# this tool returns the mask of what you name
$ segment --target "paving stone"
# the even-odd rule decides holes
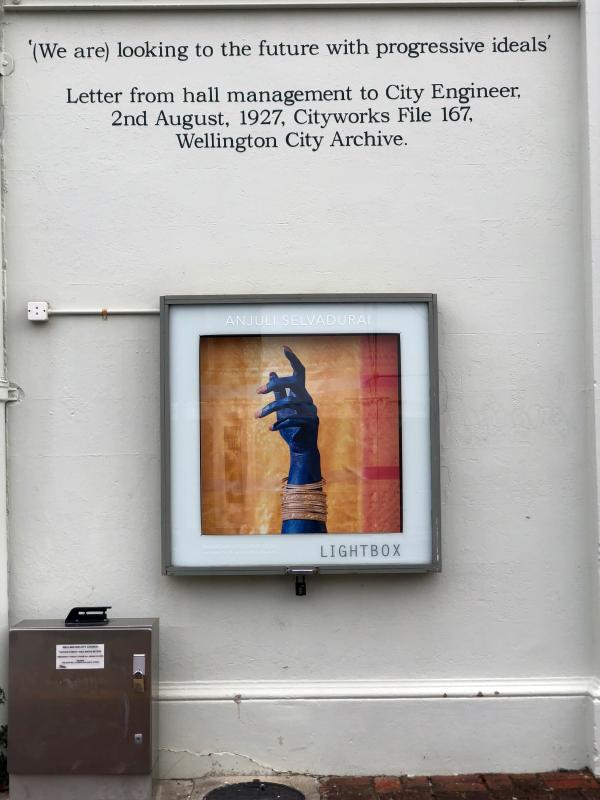
[[[434,795],[435,800],[464,800],[468,796],[463,792],[459,791],[439,790],[434,790]],[[489,796],[486,795],[486,800],[489,800]]]
[[[490,791],[504,793],[512,793],[513,785],[509,776],[505,774],[496,773],[492,774],[486,774],[482,775],[483,780]]]
[[[430,780],[428,776],[402,776],[402,785],[406,788],[430,788]]]
[[[320,786],[321,796],[322,800],[375,800],[376,796],[373,785],[373,779],[369,777],[330,777],[321,781]]]
[[[568,789],[599,788],[598,782],[590,772],[584,771],[557,771],[559,772],[544,773],[540,774],[540,778],[545,786],[552,789]]]
[[[483,786],[479,791],[471,790],[467,791],[464,795],[467,800],[490,800],[490,795],[485,786]]]
[[[194,788],[194,782],[191,780],[162,780],[157,782],[155,794],[155,800],[189,800]]]
[[[554,800],[552,790],[545,789],[537,790],[529,790],[525,791],[523,790],[515,791],[513,795],[513,800]]]
[[[378,796],[387,795],[392,793],[401,791],[402,786],[401,777],[385,776],[384,776],[374,778],[374,789]]]
[[[582,796],[579,789],[559,789],[555,790],[551,790],[551,794],[547,796],[547,800],[582,800]]]
[[[433,793],[431,786],[427,785],[414,787],[403,785],[401,791],[394,793],[406,800],[431,800]]]
[[[452,775],[448,776],[431,776],[431,784],[436,798],[439,791],[446,792],[473,792],[486,793],[487,789],[480,775]]]
[[[540,776],[538,774],[521,773],[517,774],[510,774],[509,776],[516,791],[515,793],[520,797],[519,792],[526,792],[543,789],[545,788]]]

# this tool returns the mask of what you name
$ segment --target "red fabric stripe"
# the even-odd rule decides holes
[[[362,476],[364,480],[398,480],[400,476],[400,470],[398,465],[392,465],[390,466],[379,466],[363,467]]]
[[[361,428],[362,450],[361,484],[362,504],[362,531],[366,532],[401,531],[401,478],[399,428],[399,389],[398,385],[399,369],[398,337],[394,335],[376,335],[363,337],[361,352]]]

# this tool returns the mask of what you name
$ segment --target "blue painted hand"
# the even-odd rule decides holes
[[[258,395],[273,392],[275,399],[256,412],[256,418],[263,418],[275,412],[277,420],[269,427],[273,431],[277,431],[288,445],[290,453],[290,466],[287,484],[294,485],[312,484],[321,481],[320,455],[317,444],[319,423],[316,406],[305,385],[305,367],[295,353],[287,346],[282,349],[292,368],[293,375],[281,377],[275,372],[269,372],[269,381],[257,389]],[[283,521],[282,533],[305,533],[326,532],[326,525],[322,522],[305,519]]]

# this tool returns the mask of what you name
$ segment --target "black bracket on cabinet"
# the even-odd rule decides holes
[[[69,627],[84,626],[100,626],[108,624],[109,620],[107,615],[107,611],[112,606],[97,606],[95,607],[76,607],[72,608],[65,619],[65,626]]]

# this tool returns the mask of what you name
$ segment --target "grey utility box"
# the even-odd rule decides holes
[[[9,719],[9,746],[10,800],[151,800],[153,775],[157,753],[157,687],[158,619],[114,619],[103,625],[81,625],[66,627],[63,620],[26,620],[10,629]]]

